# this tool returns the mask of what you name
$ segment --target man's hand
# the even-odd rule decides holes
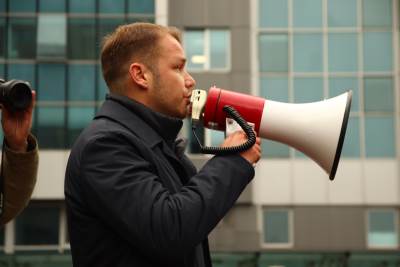
[[[32,116],[36,93],[32,90],[32,101],[30,106],[26,110],[19,112],[13,113],[9,111],[3,106],[1,106],[2,112],[2,116],[1,121],[4,134],[8,146],[13,150],[19,152],[26,152],[28,143],[27,140],[31,128],[32,122]]]
[[[253,164],[257,163],[261,156],[261,140],[258,136],[256,139],[256,143],[249,149],[240,153],[241,156],[245,159],[251,164]],[[242,131],[237,131],[227,137],[224,141],[221,146],[224,147],[229,147],[241,145],[247,141],[247,138],[246,134]]]

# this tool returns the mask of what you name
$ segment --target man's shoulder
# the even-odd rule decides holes
[[[126,136],[131,137],[135,135],[125,127],[119,123],[115,121],[104,118],[100,118],[92,121],[81,133],[76,141],[76,145],[81,148],[86,145],[96,141],[96,140],[108,138],[114,138]]]

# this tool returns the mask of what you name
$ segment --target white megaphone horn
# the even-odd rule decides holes
[[[351,90],[338,96],[322,101],[298,104],[284,103],[212,87],[208,93],[204,90],[195,89],[192,93],[192,121],[194,125],[199,121],[203,121],[204,127],[222,131],[226,131],[230,117],[223,108],[229,106],[234,108],[244,120],[253,126],[254,130],[259,137],[281,142],[297,149],[312,159],[326,171],[330,179],[334,179],[339,162],[346,131],[350,110],[352,95]]]

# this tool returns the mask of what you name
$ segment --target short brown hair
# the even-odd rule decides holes
[[[123,87],[121,82],[128,72],[129,64],[132,60],[139,60],[152,70],[153,65],[158,57],[158,50],[159,52],[158,42],[160,38],[168,34],[172,36],[180,42],[181,42],[181,35],[179,29],[172,27],[167,27],[150,23],[131,23],[133,24],[122,25],[118,27],[114,32],[104,37],[102,45],[101,56],[102,71],[104,79],[111,92],[119,93],[123,93],[125,89]]]

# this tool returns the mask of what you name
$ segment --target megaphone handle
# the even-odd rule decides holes
[[[202,145],[195,132],[195,127],[192,127],[193,133],[199,144],[201,152],[205,154],[209,154],[224,155],[233,154],[247,150],[254,145],[256,141],[256,137],[254,132],[252,128],[232,106],[227,105],[223,107],[223,111],[227,113],[230,117],[236,121],[247,135],[248,139],[246,142],[240,145],[232,147],[207,147]]]

